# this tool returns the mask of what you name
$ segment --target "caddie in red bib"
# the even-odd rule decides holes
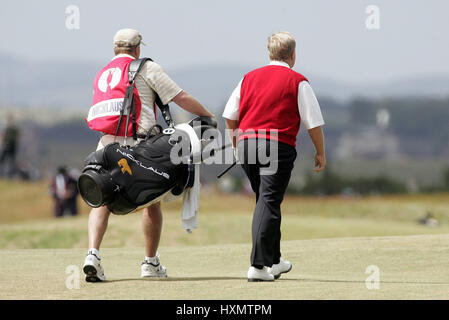
[[[86,119],[88,126],[92,129],[103,133],[98,143],[97,150],[103,149],[110,144],[116,142],[121,146],[134,147],[150,135],[157,124],[155,104],[158,105],[165,122],[169,124],[171,120],[168,103],[173,102],[185,110],[198,116],[214,117],[211,113],[197,100],[178,86],[164,71],[162,67],[149,58],[140,58],[140,44],[144,44],[138,31],[129,28],[119,30],[114,37],[114,58],[96,75],[93,85],[93,101]],[[143,262],[137,266],[141,269],[141,277],[151,277],[162,278],[167,276],[167,271],[160,261],[158,249],[162,228],[162,216],[161,201],[151,202],[141,210],[143,235],[145,242],[145,257]],[[89,215],[88,226],[88,237],[89,249],[82,268],[88,282],[100,282],[106,280],[100,257],[100,246],[107,228],[110,212],[106,204],[99,207],[93,207]],[[124,157],[116,161],[123,174],[130,175],[139,178],[137,173],[132,171],[127,161],[128,157]]]
[[[117,127],[128,83],[128,73],[129,65],[133,59],[125,56],[114,59],[99,72],[95,78],[93,86],[94,90],[93,102],[88,114],[86,120],[90,128],[107,134],[114,135]],[[136,88],[134,88],[134,99],[136,111],[136,116],[137,124],[139,123],[141,111],[141,102]],[[118,136],[125,136],[125,123],[119,127]],[[132,123],[129,121],[127,136],[132,136]]]

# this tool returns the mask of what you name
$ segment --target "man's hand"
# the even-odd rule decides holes
[[[236,162],[237,162],[239,161],[238,156],[238,148],[236,147],[231,148],[233,149],[233,154]]]
[[[316,150],[315,161],[315,166],[314,171],[316,172],[320,172],[325,168],[326,164],[325,152],[323,131],[321,126],[320,126],[308,130],[309,135],[314,145]]]
[[[237,148],[237,138],[236,131],[238,128],[238,122],[237,120],[233,120],[227,119],[225,117],[226,123],[227,131],[230,139],[232,143],[232,146],[234,149]]]
[[[315,166],[314,171],[316,172],[320,172],[325,168],[326,164],[326,159],[324,155],[316,154],[315,157]]]
[[[216,118],[214,114],[212,117],[211,117],[214,122],[215,120],[216,125],[216,129],[219,130],[219,123]]]

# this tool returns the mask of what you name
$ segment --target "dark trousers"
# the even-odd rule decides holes
[[[16,155],[15,150],[4,149],[1,153],[0,158],[0,175],[4,175],[10,178],[11,178],[15,175],[16,171]]]
[[[61,217],[65,214],[67,214],[71,216],[76,216],[78,213],[77,200],[76,196],[75,198],[65,199],[61,199],[55,198],[54,209],[54,216],[57,217]]]
[[[280,207],[291,176],[291,174],[297,154],[296,149],[292,146],[279,142],[274,142],[269,140],[255,139],[247,139],[239,143],[239,159],[242,163],[242,167],[249,179],[252,188],[256,195],[256,206],[254,212],[252,223],[252,240],[251,265],[258,268],[265,266],[271,267],[274,264],[279,263],[281,255],[280,249],[281,229],[281,211]],[[260,153],[268,154],[269,161],[277,161],[277,170],[269,174],[261,175],[261,171],[270,166],[269,163],[264,163],[260,161]],[[273,152],[273,143],[277,144],[277,157],[270,153],[270,148]],[[257,157],[256,161],[251,161],[251,156],[254,158],[255,153]]]

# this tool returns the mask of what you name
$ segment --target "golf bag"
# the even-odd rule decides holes
[[[156,201],[169,192],[175,195],[179,195],[187,188],[193,186],[194,172],[194,161],[195,153],[201,152],[202,147],[208,141],[200,141],[202,134],[205,130],[216,128],[216,121],[208,117],[197,117],[189,123],[162,130],[159,125],[159,133],[149,136],[133,147],[121,146],[117,143],[113,143],[100,150],[91,153],[86,159],[84,169],[78,181],[78,188],[83,199],[90,207],[98,207],[106,205],[113,214],[123,215],[135,211]],[[180,152],[172,152],[173,147],[177,150],[188,150],[187,154],[183,156]],[[174,163],[171,158],[171,154],[178,157],[178,163]]]

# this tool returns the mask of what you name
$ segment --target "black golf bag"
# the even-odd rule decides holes
[[[98,207],[106,205],[112,213],[120,215],[126,214],[134,211],[140,207],[147,206],[169,192],[175,195],[179,195],[187,188],[192,186],[194,175],[193,153],[189,152],[183,156],[180,151],[192,149],[189,135],[176,127],[166,129],[143,140],[134,147],[122,146],[117,143],[113,143],[100,150],[91,153],[86,159],[84,169],[78,181],[78,188],[83,199],[90,207]],[[207,117],[199,117],[192,120],[189,124],[199,139],[204,131],[216,127],[216,121]],[[178,152],[179,163],[173,163],[171,156],[176,155],[171,149],[177,148]]]

